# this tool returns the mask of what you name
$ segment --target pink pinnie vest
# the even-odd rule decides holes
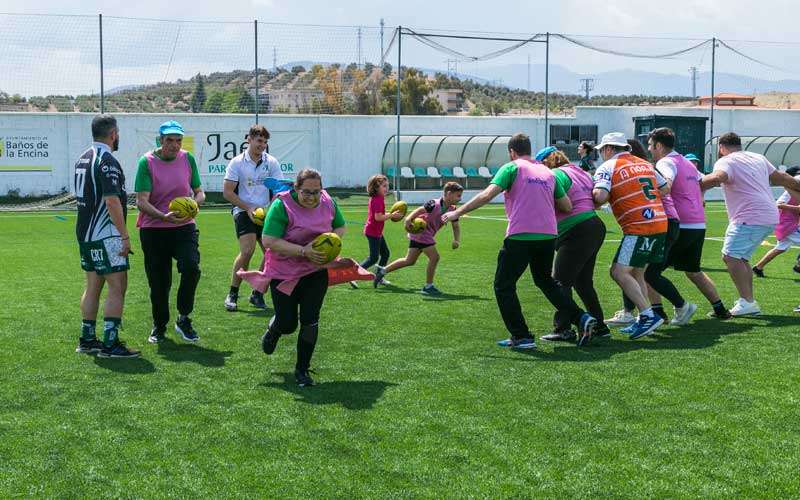
[[[435,202],[433,210],[430,213],[424,214],[421,217],[426,220],[427,224],[425,230],[417,234],[408,233],[408,238],[419,243],[426,244],[435,244],[435,235],[442,226],[441,216],[443,212],[442,208],[443,202],[443,198],[438,198]]]
[[[169,212],[169,202],[175,198],[194,195],[191,186],[192,169],[185,151],[181,149],[175,159],[167,162],[159,158],[151,152],[145,154],[152,184],[149,201],[155,208],[164,213]],[[185,224],[177,225],[154,218],[140,210],[137,219],[137,227],[144,228],[174,228],[194,223],[194,219],[189,220]]]
[[[506,237],[516,234],[525,233],[533,233],[558,235],[555,211],[554,193],[555,189],[555,177],[549,168],[538,162],[520,158],[514,161],[517,166],[517,174],[513,184],[504,194],[506,215],[509,221],[506,233]]]
[[[335,214],[335,207],[332,199],[324,189],[320,196],[319,206],[312,208],[304,207],[294,200],[290,191],[283,192],[276,197],[282,201],[289,221],[283,239],[289,242],[304,246],[311,242],[314,238],[323,233],[332,231],[332,224]],[[285,280],[297,279],[317,271],[322,268],[301,256],[284,256],[267,248],[265,255],[265,271],[269,278]]]
[[[571,211],[567,213],[556,211],[556,217],[558,223],[569,217],[594,210],[594,203],[592,194],[593,186],[593,181],[590,175],[575,165],[570,164],[559,168],[562,171],[571,179],[572,185],[567,193],[573,207]]]
[[[679,154],[669,156],[674,162],[677,171],[675,179],[673,181],[670,195],[673,201],[680,220],[682,224],[698,224],[705,223],[705,214],[703,204],[703,194],[697,177],[698,172],[695,166],[689,161]]]
[[[779,212],[779,221],[775,229],[775,236],[779,241],[784,239],[797,230],[800,225],[800,214],[787,210],[780,209]],[[794,205],[798,205],[798,200],[791,196],[787,204]]]

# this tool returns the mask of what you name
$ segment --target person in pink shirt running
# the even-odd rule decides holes
[[[754,274],[761,278],[765,277],[763,270],[766,265],[779,255],[787,251],[791,246],[800,244],[800,205],[800,201],[792,196],[788,191],[785,191],[776,201],[779,212],[779,222],[775,229],[775,234],[778,241],[777,245],[766,254],[752,269]],[[786,169],[786,173],[796,178],[800,172],[800,167],[794,166]]]

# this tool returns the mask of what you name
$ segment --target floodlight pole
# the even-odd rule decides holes
[[[395,186],[395,199],[399,200],[398,174],[400,168],[399,164],[400,154],[400,146],[399,142],[400,138],[401,112],[401,66],[402,30],[402,26],[398,26],[398,30],[397,34],[398,44],[397,73],[396,106],[396,120],[395,155],[394,188]]]
[[[545,94],[544,98],[545,114],[545,132],[544,137],[545,139],[543,147],[547,147],[549,144],[549,54],[550,34],[548,31],[546,34],[545,75]]]
[[[259,69],[258,64],[258,21],[254,19],[254,39],[255,69],[255,92],[254,96],[255,102],[255,123],[258,124],[259,122],[259,95],[258,72]]]
[[[717,39],[714,37],[712,40],[712,59],[711,82],[711,92],[710,115],[710,129],[709,144],[713,141],[714,133],[714,122],[715,88],[715,51],[717,43]]]
[[[104,113],[105,108],[104,103],[104,74],[103,51],[103,31],[102,14],[99,14],[99,46],[100,68],[100,114]]]

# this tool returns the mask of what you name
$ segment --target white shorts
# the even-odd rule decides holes
[[[749,261],[753,253],[769,234],[774,231],[775,225],[754,225],[729,223],[725,234],[722,251],[723,255],[747,261]]]
[[[794,232],[790,234],[785,238],[779,241],[775,247],[776,250],[784,251],[789,250],[792,245],[800,245],[800,228]]]

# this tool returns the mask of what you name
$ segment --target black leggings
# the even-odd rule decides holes
[[[685,300],[672,282],[661,274],[668,268],[667,264],[670,251],[680,235],[680,224],[678,220],[674,219],[669,219],[668,224],[668,230],[665,243],[664,256],[664,261],[658,264],[650,263],[645,271],[645,282],[654,290],[672,303],[675,307],[679,308],[685,306]],[[637,308],[630,299],[623,293],[624,310],[631,311]]]
[[[566,294],[571,294],[574,288],[590,315],[602,322],[604,315],[593,282],[593,276],[597,256],[603,244],[606,233],[606,226],[599,217],[593,217],[576,225],[570,229],[557,240],[556,247],[557,252],[554,263],[553,274],[554,279],[559,283]],[[554,331],[568,330],[571,320],[562,311],[557,311],[554,316]]]
[[[144,264],[149,286],[153,321],[154,326],[160,329],[166,326],[170,318],[169,297],[172,281],[172,259],[177,260],[177,269],[180,275],[180,282],[177,294],[177,307],[179,314],[188,316],[193,310],[196,289],[200,278],[199,232],[193,223],[175,228],[140,228],[140,239],[144,256]]]
[[[516,284],[526,269],[530,268],[534,283],[543,293],[548,300],[558,311],[562,311],[568,321],[577,325],[583,312],[571,297],[566,294],[552,276],[552,269],[556,239],[531,241],[506,239],[498,255],[497,266],[494,282],[495,296],[505,325],[513,338],[528,338],[532,337],[522,312],[516,289]]]
[[[283,280],[274,280],[270,282],[271,294],[275,315],[268,328],[277,335],[287,335],[292,333],[297,329],[299,318],[300,330],[297,343],[297,357],[296,370],[308,370],[317,340],[320,311],[328,288],[328,272],[325,268],[301,278],[290,295],[285,294],[277,288]]]
[[[369,256],[359,265],[366,270],[377,262],[379,266],[383,267],[387,264],[390,256],[390,252],[387,244],[383,236],[377,237],[366,235],[369,245]]]

